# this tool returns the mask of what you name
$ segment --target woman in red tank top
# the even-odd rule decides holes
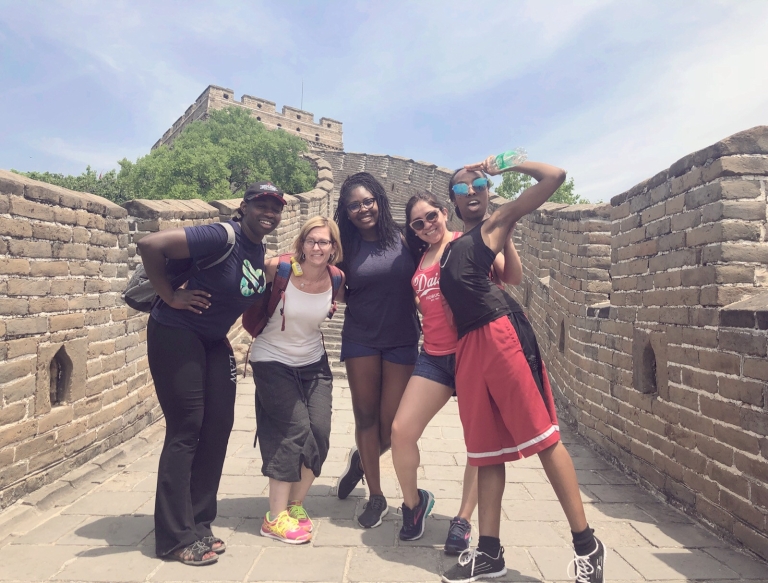
[[[428,192],[418,192],[406,204],[406,241],[420,262],[412,278],[412,285],[420,312],[424,339],[415,368],[401,401],[392,428],[392,449],[393,461],[403,493],[401,540],[416,540],[424,534],[425,520],[435,501],[431,492],[417,487],[417,469],[421,461],[417,443],[427,425],[455,393],[454,373],[457,336],[450,312],[442,297],[440,289],[440,258],[449,242],[459,237],[462,233],[449,231],[447,224],[447,210],[436,196]],[[446,553],[457,554],[468,549],[471,529],[469,521],[477,504],[477,468],[466,464],[462,497],[458,514],[451,522],[445,548]],[[494,264],[494,272],[507,277],[507,283],[519,284],[522,278],[522,265],[511,242]],[[477,197],[481,201],[480,220],[488,207],[488,191]]]

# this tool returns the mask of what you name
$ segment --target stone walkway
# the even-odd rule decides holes
[[[391,509],[381,527],[364,531],[354,519],[362,510],[364,490],[360,487],[344,502],[335,497],[335,480],[344,467],[347,451],[353,444],[353,419],[347,381],[336,380],[331,451],[322,476],[313,487],[305,505],[315,519],[316,534],[311,544],[294,548],[259,536],[260,522],[267,508],[267,479],[260,474],[259,450],[252,448],[254,420],[251,378],[239,382],[236,420],[220,490],[219,518],[214,524],[216,534],[227,542],[228,550],[214,566],[195,568],[154,558],[153,495],[163,427],[155,427],[0,513],[0,581],[93,581],[116,582],[160,581],[437,582],[440,573],[456,560],[441,553],[448,522],[458,507],[465,456],[456,402],[450,402],[428,428],[422,440],[421,486],[434,492],[437,501],[423,540],[406,544],[398,540],[400,495],[389,455],[383,458],[383,484]],[[727,581],[768,581],[768,564],[738,552],[672,508],[653,498],[592,452],[582,441],[566,430],[563,436],[576,465],[589,520],[608,548],[606,581],[636,582]],[[508,466],[501,532],[509,574],[497,581],[566,581],[566,566],[571,558],[569,529],[537,457]]]

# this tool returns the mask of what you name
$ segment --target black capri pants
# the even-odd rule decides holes
[[[302,367],[293,367],[273,361],[251,362],[255,385],[255,398],[257,433],[254,445],[259,444],[263,461],[262,472],[267,477],[286,482],[298,482],[301,478],[301,465],[305,466],[318,477],[328,453],[331,428],[332,404],[332,375],[326,354],[319,361]]]

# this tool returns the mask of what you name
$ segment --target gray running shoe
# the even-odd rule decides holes
[[[359,524],[365,528],[373,528],[381,525],[383,517],[388,513],[388,505],[385,497],[380,495],[372,495],[366,504],[363,512],[358,518]]]
[[[346,468],[339,480],[337,487],[337,495],[339,499],[346,499],[364,476],[364,472],[361,470],[360,455],[356,447],[352,447],[348,456],[348,463]]]

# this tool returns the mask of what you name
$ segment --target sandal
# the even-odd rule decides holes
[[[202,558],[208,553],[213,552],[211,547],[199,540],[186,547],[173,552],[165,556],[169,559],[179,561],[186,565],[201,566],[215,563],[218,559],[218,555],[207,559]]]
[[[217,554],[223,554],[226,550],[226,543],[221,539],[212,535],[201,538],[202,542],[210,547],[211,550]]]

